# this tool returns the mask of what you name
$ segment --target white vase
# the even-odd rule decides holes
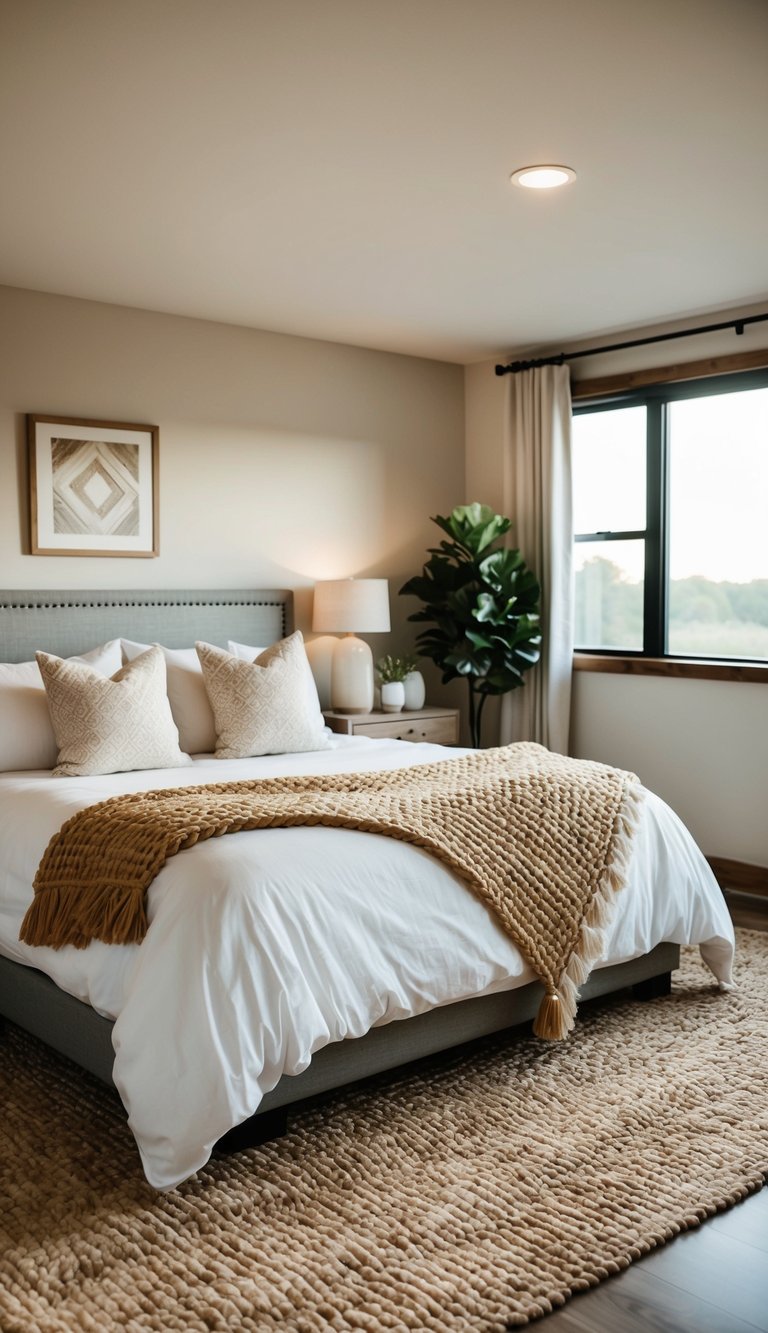
[[[408,710],[419,710],[424,706],[426,689],[424,680],[420,670],[411,670],[404,679],[405,701],[404,707]]]
[[[402,681],[382,682],[381,689],[381,708],[384,713],[394,713],[402,710],[405,700],[405,688]]]

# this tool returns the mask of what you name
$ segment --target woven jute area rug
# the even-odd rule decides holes
[[[0,1327],[4,1333],[56,1333],[60,1330],[313,1330],[498,1330],[523,1325],[759,1187],[768,1168],[768,935],[739,931],[738,991],[720,995],[691,949],[672,996],[645,1004],[615,999],[584,1007],[574,1032],[565,1044],[503,1038],[348,1092],[299,1115],[286,1139],[215,1161],[178,1191],[158,1196],[145,1184],[120,1107],[106,1089],[8,1024],[0,1036],[0,1175]]]

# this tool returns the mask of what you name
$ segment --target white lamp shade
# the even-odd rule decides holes
[[[388,581],[384,579],[342,579],[322,581],[315,585],[314,598],[313,631],[317,633],[373,633],[388,632],[390,628]]]

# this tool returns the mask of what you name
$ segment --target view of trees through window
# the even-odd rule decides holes
[[[718,582],[698,575],[687,579],[671,580],[669,587],[669,629],[671,649],[676,655],[768,660],[768,578],[742,583]],[[606,558],[593,556],[586,559],[576,573],[576,644],[581,647],[641,650],[643,641],[643,582],[626,579],[623,570]],[[594,632],[595,618],[589,616],[589,607],[599,602],[598,634]]]
[[[646,548],[656,542],[659,596],[664,572],[661,514],[668,524],[667,615],[664,651],[679,656],[768,660],[768,386],[693,396],[690,388],[645,401],[579,413],[574,417],[574,506],[576,589],[576,646],[633,651],[648,650],[644,624]],[[659,475],[655,498],[646,499],[646,451],[654,434],[665,443],[657,452]]]

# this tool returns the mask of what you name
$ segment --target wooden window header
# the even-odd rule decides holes
[[[571,394],[573,401],[592,399],[642,389],[654,385],[708,377],[768,367],[768,347],[724,356],[704,358],[699,360],[662,367],[651,367],[604,377],[571,382]]]

